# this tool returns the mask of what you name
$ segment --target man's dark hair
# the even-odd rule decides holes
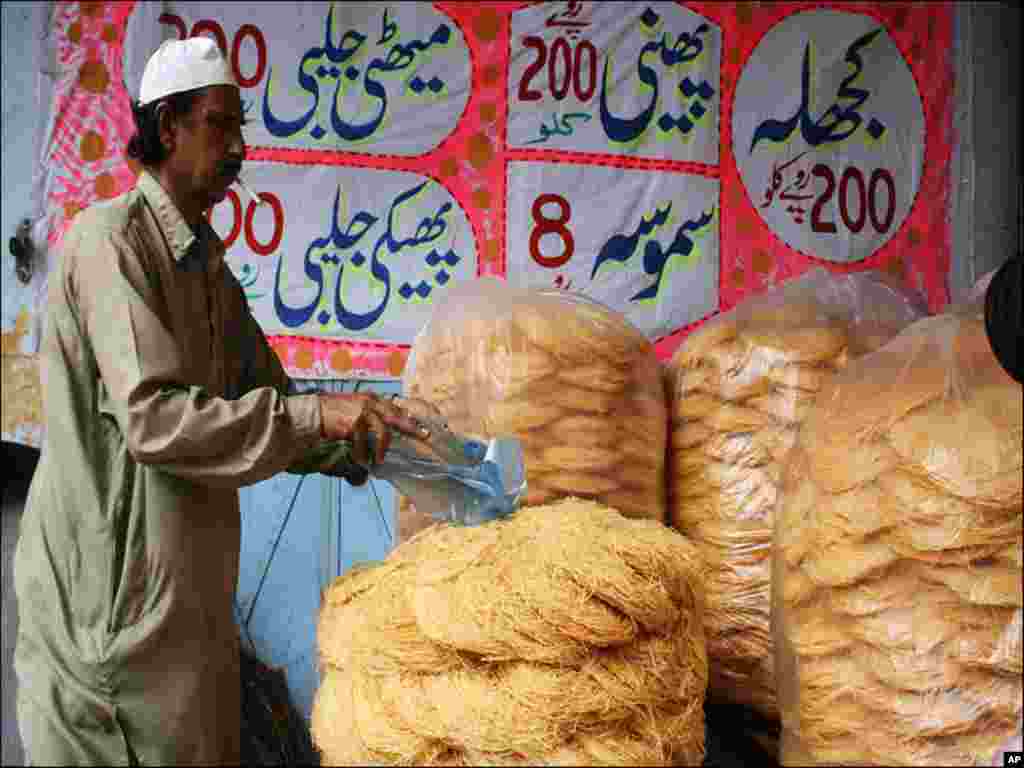
[[[167,104],[172,116],[176,117],[189,114],[197,98],[204,89],[200,88],[172,94],[144,105],[134,102],[132,108],[136,131],[129,141],[126,150],[127,156],[139,161],[144,166],[157,166],[167,157],[167,152],[160,139],[159,130],[158,109],[161,104]]]
[[[1020,341],[1024,333],[1024,320],[1022,280],[1024,273],[1024,260],[1018,252],[1017,257],[1009,259],[992,278],[986,291],[985,304],[985,324],[989,342],[993,352],[1007,373],[1018,382],[1024,381],[1024,367],[1020,355]]]

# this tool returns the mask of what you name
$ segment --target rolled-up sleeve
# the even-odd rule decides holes
[[[213,396],[202,387],[188,384],[179,346],[161,314],[160,287],[141,247],[135,246],[123,232],[104,230],[82,235],[77,247],[85,258],[70,273],[77,304],[113,414],[125,438],[128,451],[136,461],[201,484],[237,488],[264,480],[282,471],[321,442],[321,420],[318,399],[315,395],[288,396],[272,385],[255,388],[235,400]]]

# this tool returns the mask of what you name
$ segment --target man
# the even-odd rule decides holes
[[[203,213],[224,197],[245,159],[240,92],[216,44],[202,37],[164,43],[146,65],[135,114],[138,131],[128,149],[144,166],[135,190],[80,213],[62,245],[60,268],[51,281],[41,365],[47,434],[25,509],[14,566],[20,618],[15,665],[19,679],[18,716],[26,752],[31,764],[237,764],[240,747],[239,651],[233,605],[239,567],[240,525],[237,489],[285,471],[324,471],[365,483],[369,432],[378,434],[376,461],[387,448],[389,427],[419,439],[428,435],[415,419],[396,403],[365,394],[289,396],[289,381],[249,311],[241,288],[223,262],[224,246]]]

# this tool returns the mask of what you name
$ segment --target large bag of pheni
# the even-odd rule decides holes
[[[543,504],[569,496],[598,500],[628,516],[665,521],[666,500],[664,468],[667,438],[666,396],[659,363],[651,343],[623,315],[581,296],[565,292],[516,289],[490,277],[456,286],[416,338],[402,379],[406,395],[433,403],[455,431],[480,437],[513,436],[523,441],[528,488],[524,505]],[[397,541],[402,541],[435,522],[402,498],[399,503]]]
[[[744,302],[707,323],[685,341],[668,366],[672,425],[668,473],[671,523],[696,543],[707,563],[707,626],[712,698],[752,706],[771,720],[778,718],[770,627],[771,539],[778,487],[786,455],[822,383],[858,355],[879,346],[926,312],[922,302],[888,276],[874,271],[834,276],[824,269],[817,269]]]
[[[629,519],[595,502],[568,498],[547,506],[521,509],[507,519],[473,527],[438,524],[400,545],[379,565],[354,569],[335,581],[325,593],[317,631],[323,681],[313,704],[312,731],[324,765],[700,765],[704,756],[704,695],[708,679],[703,629],[699,555],[683,536],[657,521]]]
[[[975,302],[915,323],[878,351],[854,361],[823,388],[798,437],[784,479],[774,543],[773,619],[782,720],[781,759],[790,765],[990,765],[1020,732],[1024,691],[1022,637],[1022,388],[1000,366],[986,338],[982,305]]]

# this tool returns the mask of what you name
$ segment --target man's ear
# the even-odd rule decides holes
[[[171,154],[175,147],[177,138],[178,124],[177,120],[168,104],[165,102],[158,105],[156,112],[158,131],[159,138],[167,154]]]

